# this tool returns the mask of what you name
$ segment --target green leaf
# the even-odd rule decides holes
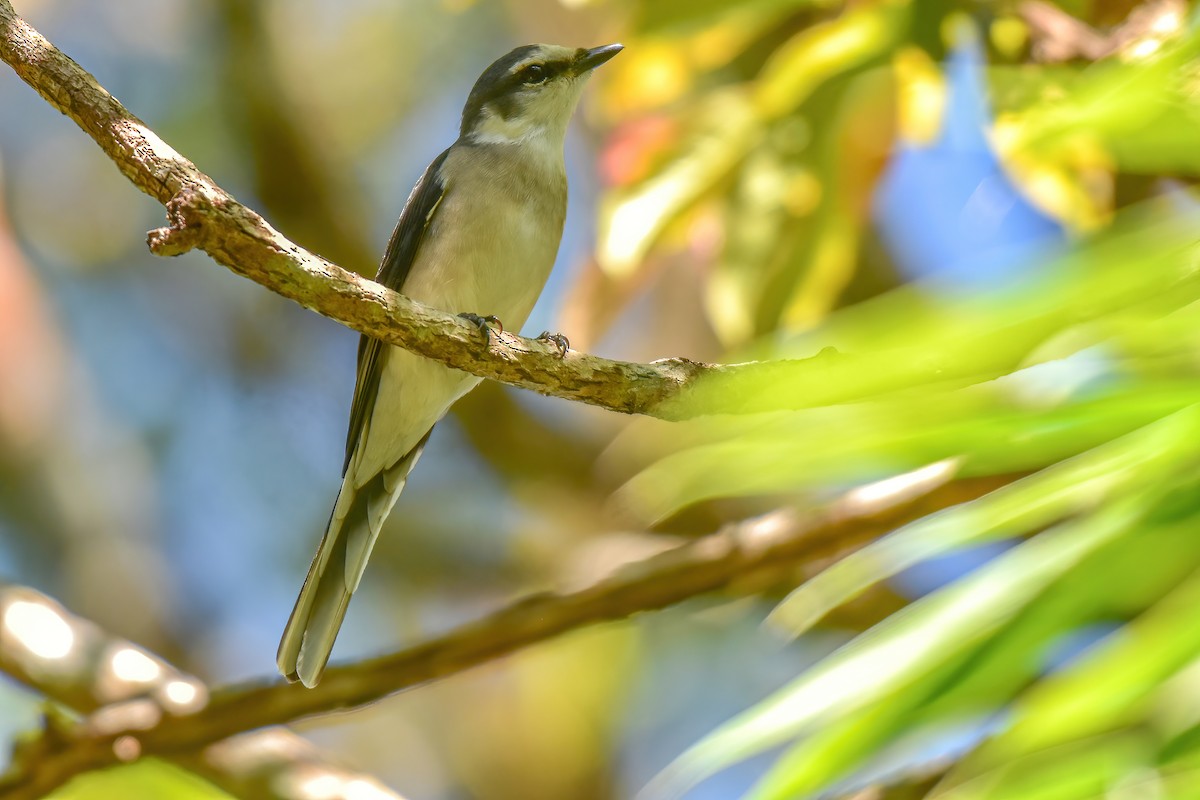
[[[123,800],[234,800],[231,796],[189,772],[157,759],[143,759],[133,764],[81,775],[62,788],[48,796],[46,800],[112,800],[117,797]]]
[[[733,12],[742,18],[751,18],[763,27],[779,21],[784,16],[804,9],[833,7],[839,4],[839,0],[740,0],[733,8],[727,0],[643,0],[637,7],[634,26],[635,30],[644,35],[677,35],[686,34],[726,20]]]
[[[1014,762],[993,774],[945,793],[938,792],[934,795],[945,800],[1073,800],[1095,800],[1099,798],[1129,796],[1135,797],[1148,796],[1134,793],[1139,782],[1154,785],[1155,779],[1153,746],[1147,737],[1134,732],[1122,732],[1060,749],[1037,757]],[[1118,792],[1123,786],[1128,788],[1128,795]]]
[[[1002,386],[992,385],[977,391],[898,398],[869,404],[847,405],[757,418],[757,431],[745,420],[705,420],[711,432],[724,434],[724,441],[694,447],[666,456],[641,472],[619,489],[616,500],[646,520],[659,520],[688,505],[708,499],[789,492],[798,486],[837,486],[916,469],[949,458],[960,458],[962,475],[1001,474],[1036,469],[1076,455],[1156,421],[1200,401],[1200,382],[1115,392],[1103,398],[1046,407],[1028,403]]]
[[[1114,635],[1076,665],[1044,680],[1015,705],[1012,726],[980,749],[954,773],[950,785],[965,782],[984,772],[1032,754],[1094,737],[1171,709],[1162,703],[1183,686],[1164,685],[1166,681],[1200,657],[1200,572],[1171,594]],[[1194,517],[1181,524],[1194,531]],[[1191,723],[1200,723],[1200,716],[1192,716]]]
[[[1129,608],[1145,609],[1176,589],[1200,563],[1200,541],[1193,534],[1195,515],[1166,528],[1148,523],[1161,496],[1156,491],[1147,497],[1147,522],[1137,526],[1136,534],[1118,538],[1086,557],[1019,614],[974,647],[921,676],[912,683],[862,711],[815,730],[784,753],[763,780],[760,791],[791,792],[798,797],[829,788],[834,781],[859,782],[865,774],[877,772],[883,764],[919,765],[930,760],[929,741],[956,729],[962,742],[964,731],[993,718],[1045,670],[1047,649],[1081,627],[1107,620]],[[1176,696],[1170,701],[1155,699],[1154,706],[1180,708],[1182,697]],[[1171,490],[1195,494],[1195,485]],[[1180,725],[1191,724],[1189,718],[1178,720]]]
[[[1184,463],[1195,458],[1200,445],[1200,408],[1192,407],[1020,480],[971,503],[942,511],[898,530],[847,556],[794,591],[768,616],[768,623],[796,637],[834,609],[873,585],[927,559],[968,545],[1028,534],[1072,514],[1085,512],[1128,492],[1142,490],[1168,477]]]
[[[844,646],[773,697],[724,724],[680,756],[647,787],[646,798],[674,797],[725,767],[813,731],[816,727],[870,706],[907,689],[915,681],[977,645],[1097,548],[1128,532],[1142,514],[1143,504],[1126,501],[1111,504],[1091,515],[1067,522],[1015,547],[971,575],[910,605]]]
[[[1004,117],[1006,145],[1012,150],[1054,164],[1073,164],[1082,158],[1095,162],[1097,148],[1107,153],[1121,172],[1151,174],[1197,174],[1200,170],[1200,151],[1194,145],[1200,134],[1200,110],[1192,86],[1195,59],[1200,50],[1200,29],[1192,27],[1182,39],[1149,56],[1132,60],[1110,59],[1096,64],[1072,77],[1059,67],[1040,73],[1036,70],[1014,77],[1015,70],[994,70],[992,77],[1002,88],[1001,97],[1029,92],[1028,83],[1041,75],[1044,84],[1033,103]]]
[[[832,78],[863,67],[884,56],[895,44],[906,26],[909,9],[907,3],[888,3],[846,12],[834,20],[800,30],[774,52],[758,76],[745,92],[713,93],[706,101],[708,122],[686,147],[658,173],[644,182],[607,198],[603,204],[596,256],[602,268],[617,278],[632,274],[651,247],[671,223],[734,171],[762,140],[766,126],[799,108],[819,86]]]

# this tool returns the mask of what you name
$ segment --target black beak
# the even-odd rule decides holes
[[[575,70],[579,75],[592,70],[608,61],[625,48],[622,44],[611,44],[581,51],[575,63]]]

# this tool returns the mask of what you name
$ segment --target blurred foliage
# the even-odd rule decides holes
[[[129,800],[230,800],[230,795],[220,791],[186,771],[156,759],[147,759],[134,764],[81,776],[48,797],[52,800],[102,800],[119,797]]]
[[[697,504],[826,495],[888,475],[899,491],[908,472],[1022,476],[1004,489],[904,527],[836,563],[789,595],[767,619],[772,631],[800,637],[861,593],[941,563],[948,576],[917,589],[915,599],[690,747],[652,782],[645,797],[679,796],[731,765],[769,754],[774,762],[745,796],[757,800],[836,796],[936,775],[917,795],[932,798],[1193,797],[1200,793],[1197,604],[1200,599],[1200,497],[1197,197],[1186,185],[1198,172],[1196,78],[1200,30],[1181,3],[1150,3],[1106,34],[1122,44],[1096,63],[1039,62],[1020,5],[852,3],[811,20],[808,4],[785,4],[805,23],[785,37],[776,27],[745,39],[716,30],[746,30],[736,15],[679,14],[673,27],[660,9],[641,18],[647,37],[671,38],[690,78],[674,97],[646,105],[671,121],[672,138],[654,141],[654,164],[622,181],[607,204],[598,263],[619,282],[678,253],[704,257],[709,320],[732,358],[797,359],[829,347],[820,357],[700,387],[692,400],[701,413],[711,398],[744,398],[746,413],[674,425],[642,421],[630,427],[604,456],[610,472],[630,476],[615,495],[621,506],[647,522],[665,520]],[[906,158],[910,166],[899,204],[933,203],[962,192],[950,215],[921,217],[945,261],[918,260],[919,275],[895,270],[911,237],[869,238],[901,212],[879,201],[880,180],[898,181]],[[1066,231],[1069,243],[1024,250],[1020,259],[993,259],[986,229],[973,250],[949,252],[947,241],[980,220],[972,208],[988,191],[995,244],[1020,245],[1012,209],[1032,205]],[[936,64],[951,51],[991,61],[979,85]],[[710,66],[696,60],[710,41],[736,41],[739,52]],[[635,54],[608,92],[637,92]],[[955,186],[990,161],[1003,167],[978,182]],[[991,543],[981,565],[968,554]],[[760,4],[764,20],[783,4]]]
[[[439,429],[393,520],[339,645],[339,659],[372,652],[470,617],[518,592],[572,582],[662,548],[661,532],[694,536],[782,504],[803,508],[852,490],[901,491],[920,475],[1011,476],[1006,488],[899,529],[766,602],[699,604],[569,637],[310,732],[413,798],[584,798],[648,797],[1136,798],[1200,797],[1200,505],[1200,276],[1197,253],[1200,28],[1183,0],[854,0],[557,0],[255,3],[142,0],[129,6],[42,0],[35,21],[179,148],[304,245],[367,272],[414,178],[453,134],[460,100],[480,66],[520,41],[624,42],[628,48],[599,74],[568,152],[573,198],[562,262],[530,329],[561,328],[577,347],[621,356],[773,361],[770,369],[697,387],[692,404],[740,398],[743,412],[674,423],[618,418],[483,386]],[[0,560],[76,609],[215,680],[268,671],[277,635],[331,497],[352,377],[353,336],[186,257],[167,267],[145,259],[137,233],[158,223],[90,152],[59,135],[62,121],[20,114],[0,115],[14,235],[0,226],[0,287],[16,314],[0,314],[0,366],[22,391],[0,390]],[[155,763],[88,777],[62,797],[142,795],[175,778]],[[47,423],[44,395],[70,424]],[[162,786],[159,797],[200,791]]]

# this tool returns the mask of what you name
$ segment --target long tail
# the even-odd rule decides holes
[[[277,654],[279,671],[290,681],[298,681],[311,688],[318,683],[329,659],[337,635],[344,619],[349,602],[361,579],[371,552],[384,522],[404,486],[409,473],[419,458],[429,433],[411,451],[394,465],[356,489],[349,470],[345,476],[324,535],[307,575],[282,637]]]

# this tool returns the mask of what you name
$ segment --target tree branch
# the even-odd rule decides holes
[[[77,123],[101,148],[135,186],[166,206],[169,226],[148,233],[149,249],[166,257],[199,248],[230,270],[333,320],[378,339],[473,374],[537,392],[621,412],[675,419],[699,414],[694,405],[681,402],[681,395],[704,377],[779,368],[784,362],[712,366],[677,357],[644,364],[605,359],[572,351],[560,359],[556,346],[506,333],[484,342],[476,328],[453,315],[427,307],[313,254],[285,238],[254,211],[241,204],[128,111],[87,72],[16,15],[9,0],[0,0],[0,58],[52,105]],[[750,398],[723,394],[709,402],[704,413],[741,410]]]
[[[90,621],[72,614],[54,600],[30,588],[0,582],[0,670],[32,690],[78,714],[94,714],[110,726],[127,727],[167,709],[182,712],[205,705],[210,691],[202,682],[130,642],[111,635]],[[351,800],[355,787],[369,786],[376,791],[371,797],[402,799],[374,778],[328,763],[310,742],[280,727],[270,727],[189,751],[173,754],[170,759],[233,795],[274,800],[308,800],[315,795],[306,788],[320,780],[328,800]],[[59,734],[72,725],[51,707],[46,713],[42,734],[16,746],[11,769],[23,773],[60,744]],[[122,759],[138,755],[137,743],[129,740],[114,746],[113,755]],[[56,776],[47,776],[53,786],[63,782]]]
[[[62,728],[36,759],[25,759],[21,769],[0,782],[0,796],[6,800],[33,800],[80,773],[118,763],[123,746],[145,755],[169,755],[193,752],[244,731],[370,703],[382,697],[457,673],[581,627],[626,618],[643,611],[659,609],[699,595],[723,589],[738,594],[752,594],[778,584],[794,585],[798,569],[814,570],[829,560],[905,523],[945,507],[972,500],[1012,480],[1013,476],[953,480],[953,470],[915,472],[907,483],[894,479],[873,491],[852,492],[818,512],[777,511],[628,566],[577,591],[535,595],[419,645],[394,654],[328,669],[317,688],[308,689],[276,680],[255,682],[214,691],[207,704],[188,714],[161,707],[158,716],[139,725],[115,726],[100,713],[74,726]]]

